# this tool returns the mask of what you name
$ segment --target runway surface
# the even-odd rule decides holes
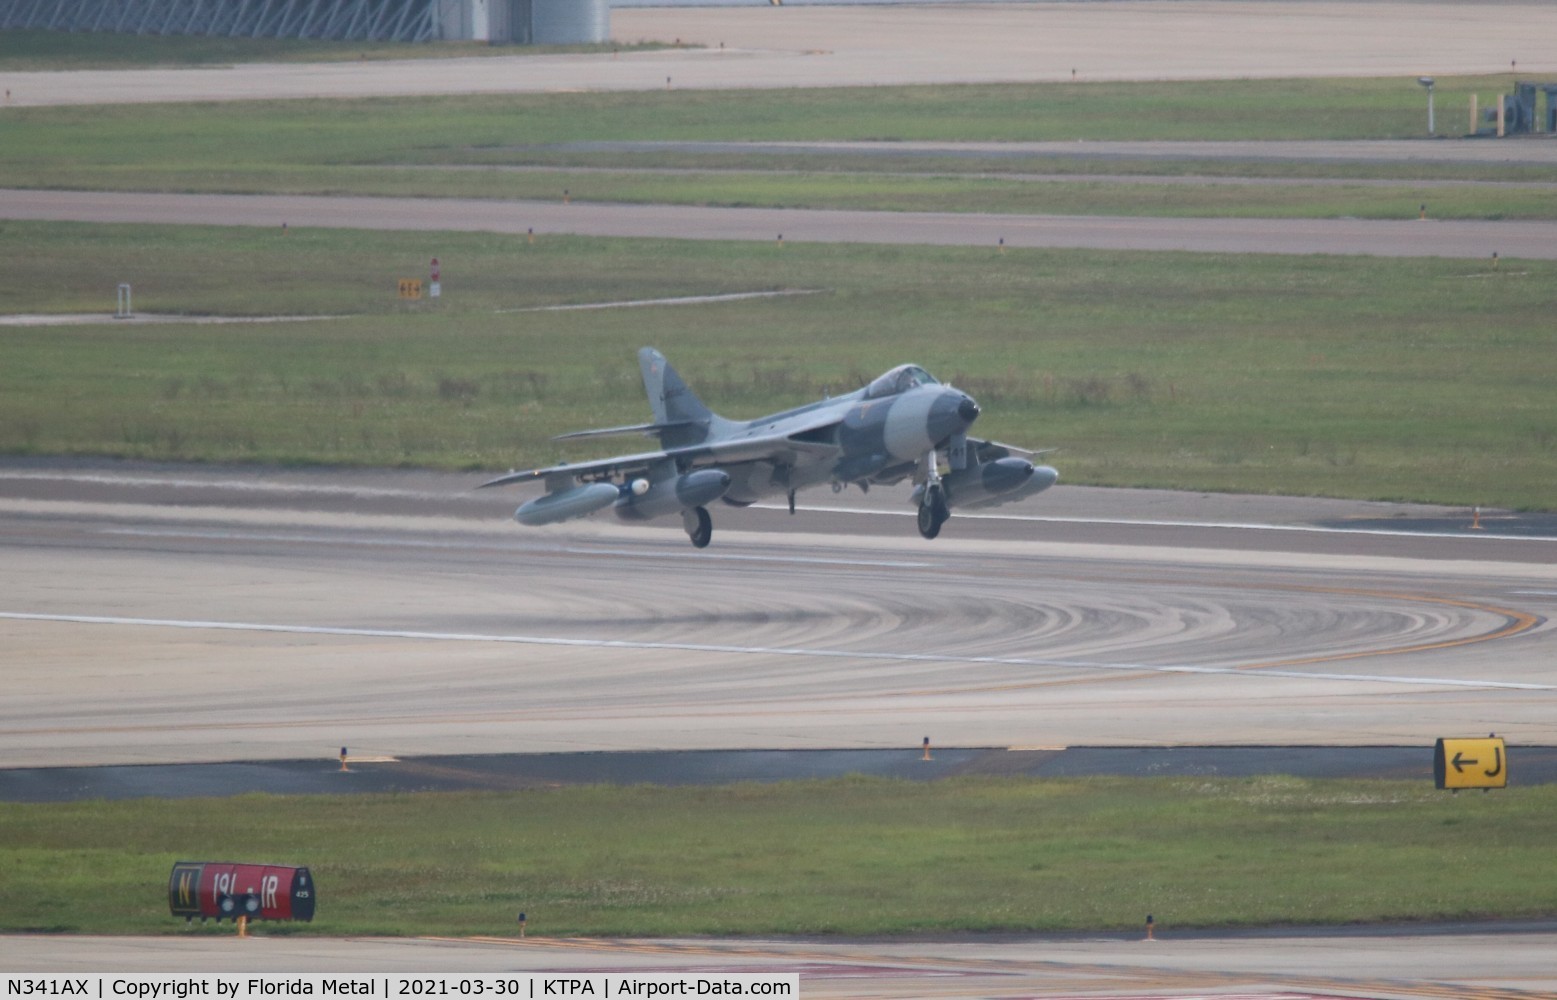
[[[0,970],[219,972],[538,972],[565,975],[571,972],[798,973],[802,997],[903,998],[957,998],[1093,1000],[1344,1000],[1547,1000],[1557,993],[1557,969],[1551,958],[1557,935],[1549,925],[1492,925],[1366,932],[1348,928],[1292,933],[1186,935],[1163,924],[1151,943],[1133,936],[1036,938],[996,935],[955,940],[845,941],[548,939],[533,923],[529,938],[332,940],[310,937],[196,935],[156,938],[106,937],[0,937]]]
[[[716,509],[714,546],[694,551],[678,526],[626,528],[602,521],[526,530],[506,520],[521,492],[468,489],[483,477],[411,472],[342,473],[8,460],[0,465],[0,555],[6,567],[0,643],[7,650],[9,695],[0,708],[0,754],[10,767],[332,758],[344,744],[355,755],[410,756],[615,750],[908,749],[929,735],[937,746],[1429,745],[1438,737],[1496,732],[1517,745],[1557,744],[1557,668],[1549,616],[1557,604],[1557,539],[1545,520],[1489,519],[1473,533],[1460,512],[1379,505],[1063,489],[989,517],[956,516],[933,544],[914,533],[910,508],[880,494],[803,494],[801,511]]]
[[[1238,2],[1234,0],[1128,0],[1109,2],[831,8],[783,7],[617,10],[611,14],[611,35],[624,45],[646,40],[704,47],[618,53],[159,69],[0,73],[9,106],[487,93],[820,87],[1027,81],[1279,78],[1333,76],[1400,76],[1409,87],[1418,75],[1489,74],[1517,70],[1536,75],[1557,69],[1545,40],[1557,36],[1557,8],[1539,3],[1483,2],[1473,5],[1425,2]]]
[[[90,222],[312,227],[402,230],[562,233],[588,236],[840,243],[1032,247],[1236,253],[1324,254],[1501,259],[1557,259],[1557,221],[1421,221],[1417,220],[1172,218],[787,209],[415,198],[169,194],[0,189],[0,218]]]

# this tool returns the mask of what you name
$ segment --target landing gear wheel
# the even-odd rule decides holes
[[[918,509],[917,524],[920,533],[926,540],[936,538],[942,526],[949,518],[949,511],[938,489],[928,493]]]
[[[707,547],[711,541],[712,529],[712,520],[706,509],[701,506],[683,511],[683,519],[684,527],[694,547],[701,549]]]

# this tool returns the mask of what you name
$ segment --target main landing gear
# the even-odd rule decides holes
[[[684,528],[695,548],[706,548],[710,544],[712,532],[712,520],[707,510],[703,507],[699,507],[684,509],[682,513]]]

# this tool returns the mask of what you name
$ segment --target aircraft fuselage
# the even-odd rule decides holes
[[[768,496],[828,483],[841,484],[877,481],[896,481],[912,470],[912,465],[959,433],[965,433],[979,414],[977,404],[965,393],[941,384],[921,385],[898,394],[869,399],[862,398],[865,390],[819,404],[751,421],[727,439],[796,435],[808,444],[829,445],[833,452],[797,451],[776,461],[758,461],[732,475],[732,484],[726,496],[732,503],[747,504]],[[807,433],[820,422],[827,425],[821,433]],[[889,469],[897,473],[882,480],[877,479]]]

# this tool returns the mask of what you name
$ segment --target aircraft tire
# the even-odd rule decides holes
[[[917,523],[918,529],[923,538],[929,540],[937,537],[945,518],[937,516],[937,512],[934,505],[925,502],[918,507]]]
[[[688,530],[688,534],[693,546],[700,549],[706,547],[710,544],[712,532],[712,518],[704,507],[697,507],[690,510],[696,519],[696,525]]]

